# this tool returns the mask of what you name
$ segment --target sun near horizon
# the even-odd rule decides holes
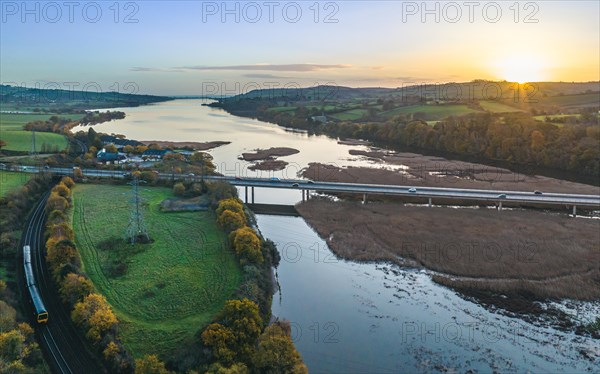
[[[531,82],[539,82],[544,81],[549,78],[549,77],[544,74],[544,67],[538,58],[531,56],[525,56],[521,57],[511,57],[500,62],[497,67],[497,75],[504,80],[521,84]]]

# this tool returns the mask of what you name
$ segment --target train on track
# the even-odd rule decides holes
[[[36,321],[39,323],[47,323],[48,319],[48,313],[44,305],[36,284],[32,266],[31,257],[31,247],[27,245],[23,247],[23,260],[26,283],[27,288],[32,302],[34,307]]]

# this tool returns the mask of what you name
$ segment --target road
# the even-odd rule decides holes
[[[496,202],[532,204],[543,205],[560,205],[594,207],[600,207],[600,195],[588,195],[561,193],[548,193],[536,194],[532,191],[489,190],[477,189],[431,187],[422,187],[391,185],[361,184],[349,183],[310,181],[303,179],[251,178],[243,178],[228,176],[198,176],[191,174],[182,174],[160,173],[158,177],[165,180],[175,179],[202,180],[219,180],[226,181],[236,186],[306,190],[316,190],[322,192],[404,196],[441,199],[468,200],[476,202]],[[82,169],[83,175],[91,177],[124,178],[124,171],[118,171],[91,169]],[[52,168],[44,169],[33,167],[29,167],[21,171],[33,173],[44,171],[67,175],[73,175],[73,168]]]
[[[35,278],[41,297],[49,314],[49,320],[47,324],[39,324],[35,330],[39,337],[39,341],[46,354],[48,361],[55,372],[66,374],[93,373],[101,373],[101,364],[84,347],[88,346],[83,341],[79,334],[75,329],[68,312],[60,301],[56,288],[47,267],[44,251],[45,247],[43,236],[46,215],[45,204],[48,196],[48,192],[37,204],[27,222],[23,232],[21,247],[27,245],[31,246],[32,265]],[[25,290],[24,295],[29,295]]]

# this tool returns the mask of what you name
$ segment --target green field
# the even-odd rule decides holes
[[[35,121],[44,121],[49,119],[53,114],[28,114],[6,113],[0,113],[0,131],[15,130],[21,130],[25,124]]]
[[[272,107],[267,110],[267,111],[280,113],[283,112],[292,112],[296,110],[296,107],[292,106],[284,106],[280,107]]]
[[[420,112],[426,114],[426,121],[433,121],[440,120],[452,115],[457,116],[479,112],[464,105],[456,105],[416,105],[401,107],[385,112],[381,113],[382,116],[390,118],[399,114],[412,114]]]
[[[23,185],[31,178],[31,174],[26,173],[12,172],[0,170],[0,197],[4,197],[7,193],[14,189]]]
[[[74,207],[73,221],[77,244],[83,260],[85,270],[99,291],[106,296],[120,320],[120,337],[134,356],[139,357],[147,353],[155,353],[166,357],[183,344],[191,342],[198,331],[212,320],[221,309],[227,299],[231,298],[241,281],[241,270],[232,252],[222,249],[227,236],[217,227],[213,211],[165,213],[159,211],[159,203],[172,195],[168,188],[142,188],[142,196],[147,204],[144,214],[147,228],[154,243],[132,245],[119,241],[108,245],[107,238],[123,238],[130,215],[129,201],[131,197],[128,186],[89,185],[78,185],[74,190]],[[128,267],[124,275],[116,275],[111,271],[120,263],[127,263]]]
[[[0,170],[0,197],[4,197],[7,193],[18,188],[23,185],[28,181],[32,174],[12,172]],[[5,257],[0,258],[0,279],[7,281],[13,281],[14,272],[7,272],[7,269],[13,265],[8,262],[14,262],[14,258],[10,256]]]
[[[350,110],[334,114],[332,114],[329,116],[342,121],[350,121],[357,120],[363,117],[368,114],[368,110],[366,109],[353,109],[351,110]]]
[[[0,132],[0,139],[4,140],[7,144],[2,150],[18,151],[22,151],[26,152],[31,150],[32,146],[32,132],[28,131],[17,131],[4,131]],[[67,138],[63,135],[46,132],[35,132],[36,152],[42,152],[44,143],[52,149],[56,148],[61,151],[67,148],[68,144]]]
[[[589,93],[587,94],[572,95],[568,95],[545,97],[540,97],[539,95],[534,97],[538,102],[539,104],[546,105],[554,105],[562,107],[568,107],[572,108],[577,107],[593,106],[597,106],[600,101],[600,93]]]
[[[523,110],[516,108],[515,108],[505,104],[495,101],[480,101],[479,103],[482,108],[487,111],[494,113],[520,112]]]

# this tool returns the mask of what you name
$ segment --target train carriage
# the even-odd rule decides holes
[[[35,312],[35,318],[38,323],[46,323],[48,320],[48,313],[44,305],[41,297],[38,291],[32,266],[31,259],[31,250],[30,246],[23,246],[23,262],[26,284]]]

